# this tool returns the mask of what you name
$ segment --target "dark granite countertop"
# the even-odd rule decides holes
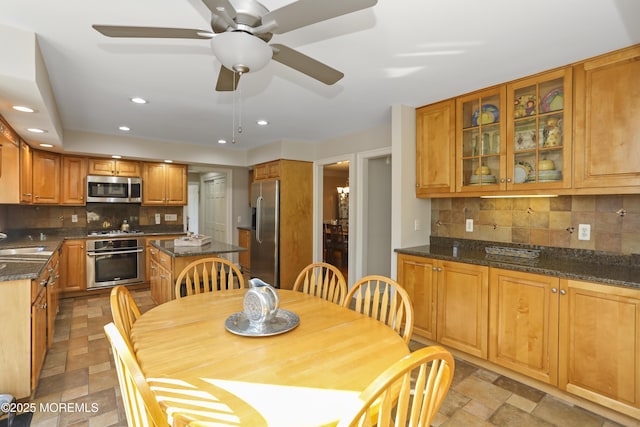
[[[540,250],[540,257],[532,259],[524,259],[513,257],[487,255],[484,248],[488,246],[499,246],[520,247],[522,246],[491,242],[471,241],[463,239],[433,238],[429,245],[395,249],[395,252],[405,254],[493,267],[553,276],[557,277],[595,282],[617,286],[632,287],[640,289],[640,255],[614,255],[604,252],[556,248],[524,246],[528,249],[532,248]],[[453,257],[453,248],[455,242],[458,246],[457,256]]]
[[[53,230],[49,229],[43,230],[26,230],[10,233],[8,238],[0,241],[0,249],[7,248],[14,248],[44,246],[46,252],[52,252],[56,250],[63,244],[64,240],[94,238],[105,237],[103,236],[94,236],[88,237],[86,229],[82,228],[62,228]],[[17,280],[34,279],[39,276],[49,259],[51,255],[26,255],[21,257],[16,256],[0,257],[0,282]],[[172,230],[164,231],[157,229],[145,230],[141,237],[150,237],[168,235],[180,235],[186,233]],[[39,240],[41,231],[44,235],[44,240]]]
[[[223,253],[245,252],[248,249],[227,243],[216,241],[212,241],[201,246],[178,246],[176,247],[173,240],[152,240],[150,244],[173,257],[181,257],[207,255],[211,254],[212,255]]]

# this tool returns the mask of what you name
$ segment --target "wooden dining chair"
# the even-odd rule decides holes
[[[112,288],[110,295],[110,303],[113,320],[116,326],[128,344],[132,349],[131,339],[130,338],[131,329],[135,321],[140,317],[141,313],[137,304],[128,289],[125,286],[119,285]]]
[[[431,346],[419,349],[397,361],[376,378],[359,396],[363,404],[353,414],[349,414],[339,422],[338,427],[390,426],[423,427],[429,427],[442,404],[447,394],[451,384],[455,368],[454,360],[450,352],[439,346]]]
[[[238,267],[233,263],[227,259],[215,257],[210,257],[197,260],[187,265],[178,276],[175,283],[175,294],[178,299],[182,297],[201,293],[222,291],[232,289],[246,287],[244,277]]]
[[[340,270],[336,267],[330,264],[322,262],[318,262],[307,265],[298,275],[294,283],[293,290],[316,296],[339,305],[342,305],[347,292],[346,280]]]
[[[376,275],[369,275],[358,280],[348,292],[343,305],[382,322],[389,326],[401,336],[408,345],[411,338],[413,329],[413,307],[410,297],[404,288],[394,280],[384,276]]]
[[[169,426],[167,419],[147,382],[131,349],[115,324],[111,322],[103,327],[111,346],[127,420],[129,427],[164,427]]]

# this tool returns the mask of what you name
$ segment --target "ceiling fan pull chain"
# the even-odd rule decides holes
[[[238,89],[239,103],[238,122],[238,127],[237,129],[239,134],[243,133],[242,132],[242,111],[243,105],[242,88]]]
[[[233,99],[232,118],[232,144],[236,144],[235,135],[235,128],[236,130],[235,121],[235,117],[236,95],[236,75],[237,71],[233,70],[233,96],[232,101]]]

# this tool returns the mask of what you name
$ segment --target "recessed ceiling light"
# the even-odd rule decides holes
[[[149,102],[145,99],[140,97],[133,97],[129,99],[131,100],[131,102],[139,104],[145,104]]]
[[[42,129],[36,128],[29,128],[27,129],[29,132],[41,134],[48,132],[47,131]]]
[[[121,131],[126,132],[130,131],[130,128],[127,126],[120,126],[119,129]]]
[[[171,160],[164,160],[165,163],[173,163],[173,161]]]
[[[111,157],[115,159],[120,159],[123,157],[119,155],[112,155]]]
[[[226,144],[227,142],[227,141],[223,139],[219,139],[217,142],[220,144]]]
[[[15,110],[22,112],[31,113],[35,112],[35,110],[26,106],[16,105],[12,107]]]
[[[43,143],[39,144],[41,147],[46,148],[51,148],[54,146],[51,144],[46,143]]]
[[[268,121],[264,119],[261,119],[257,121],[257,124],[261,126],[265,126],[269,124],[269,122]]]

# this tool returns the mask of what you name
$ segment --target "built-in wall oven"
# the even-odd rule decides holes
[[[92,289],[141,283],[145,282],[145,257],[144,238],[130,237],[112,237],[87,241],[86,254],[87,288]]]

